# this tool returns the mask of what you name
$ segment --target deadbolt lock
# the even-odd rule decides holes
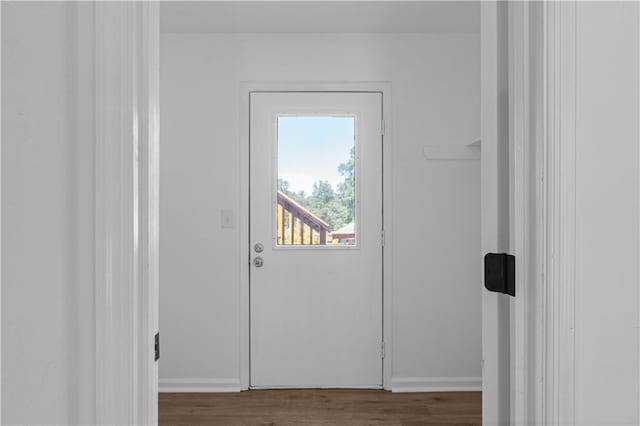
[[[260,253],[263,252],[264,248],[263,244],[259,243],[256,243],[254,246],[254,250],[256,253]]]

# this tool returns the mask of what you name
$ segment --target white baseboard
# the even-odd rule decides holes
[[[179,393],[198,392],[209,393],[232,392],[240,392],[241,388],[239,379],[202,379],[189,378],[185,379],[159,379],[159,392],[175,392]]]
[[[467,391],[482,391],[482,381],[481,377],[444,377],[438,378],[416,377],[409,377],[407,378],[392,378],[392,384],[391,388],[392,392],[444,392]]]
[[[478,377],[446,377],[442,378],[392,378],[391,392],[444,392],[467,391],[482,391],[482,379]],[[236,379],[201,379],[189,378],[187,379],[159,379],[159,392],[176,392],[181,393],[198,392],[209,393],[232,392],[241,392],[240,380]]]

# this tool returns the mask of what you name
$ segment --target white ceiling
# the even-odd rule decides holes
[[[163,1],[161,5],[161,31],[168,33],[372,33],[480,32],[480,1]]]

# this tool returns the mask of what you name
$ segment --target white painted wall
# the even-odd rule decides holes
[[[639,215],[640,129],[639,8],[637,3],[577,3],[576,105],[576,214],[575,366],[575,423],[583,425],[640,425],[639,292]]]
[[[94,398],[94,349],[92,242],[91,236],[93,199],[90,192],[93,184],[92,110],[82,103],[92,84],[91,49],[92,38],[76,39],[77,13],[91,12],[88,4],[2,2],[2,424],[88,424],[93,422]]]
[[[393,265],[393,387],[397,390],[438,386],[480,386],[481,366],[481,285],[477,270],[480,262],[480,170],[478,161],[427,161],[421,153],[426,144],[468,144],[480,135],[480,55],[478,34],[348,35],[262,35],[164,34],[161,43],[161,221],[160,326],[163,347],[160,365],[160,388],[238,389],[239,383],[239,273],[247,254],[240,251],[238,212],[240,203],[240,140],[240,86],[243,81],[301,82],[389,81],[392,86],[392,149],[394,225],[390,235],[394,242]],[[232,230],[220,228],[220,209],[233,209],[235,226]]]

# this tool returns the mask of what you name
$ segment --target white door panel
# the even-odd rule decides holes
[[[376,387],[382,386],[382,252],[381,241],[382,219],[382,138],[381,134],[382,102],[381,93],[252,93],[250,107],[250,245],[251,250],[250,281],[250,379],[252,387]],[[289,136],[283,123],[289,123],[291,118],[303,120],[293,126],[308,121],[315,125],[336,116],[353,129],[355,152],[355,179],[354,236],[340,239],[334,228],[325,228],[331,220],[322,220],[318,209],[296,206],[298,198],[278,195],[278,177],[286,176],[293,181],[306,179],[305,166],[312,175],[325,162],[330,170],[342,160],[328,156],[327,147],[301,140],[302,146],[280,140]],[[304,165],[287,176],[284,164],[292,158]],[[253,263],[258,256],[263,260],[262,267]],[[264,250],[257,253],[254,246],[259,243]],[[308,239],[313,227],[313,241]],[[320,127],[315,134],[326,132]]]

